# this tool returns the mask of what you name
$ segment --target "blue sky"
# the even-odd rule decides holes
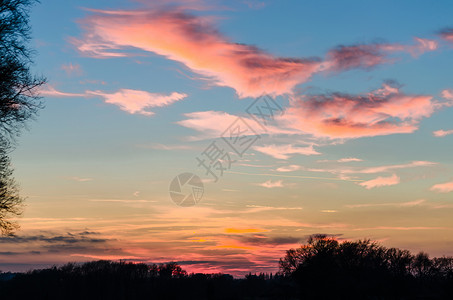
[[[314,233],[334,234],[341,239],[375,239],[387,245],[429,252],[434,255],[452,255],[452,136],[453,71],[451,67],[453,44],[451,12],[453,5],[450,1],[378,1],[231,1],[187,1],[44,1],[32,8],[33,47],[37,50],[34,71],[46,75],[49,82],[42,92],[46,106],[19,139],[18,147],[12,154],[16,177],[28,202],[24,216],[18,220],[22,228],[18,236],[65,237],[60,244],[51,244],[44,238],[25,244],[23,251],[17,251],[18,239],[2,241],[16,255],[0,256],[0,268],[14,270],[75,260],[81,261],[102,258],[123,258],[148,262],[171,261],[194,261],[184,266],[189,270],[222,271],[240,275],[250,270],[275,271],[279,257]],[[215,183],[195,161],[212,141],[221,142],[220,135],[238,115],[247,120],[262,137]],[[202,177],[206,193],[195,207],[180,207],[172,202],[168,193],[169,181],[182,172],[192,172]],[[268,94],[281,104],[285,113],[273,120],[266,135],[246,113],[246,109],[260,94]],[[77,240],[77,249],[68,249],[64,244],[70,236]],[[102,239],[102,243],[93,242],[92,234]],[[285,238],[285,244],[275,244],[277,238]]]

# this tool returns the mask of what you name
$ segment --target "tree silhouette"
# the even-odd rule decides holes
[[[10,161],[8,156],[7,156],[5,147],[0,140],[0,234],[8,235],[13,233],[18,227],[17,223],[10,220],[11,217],[18,216],[21,214],[23,205],[23,199],[19,196],[17,185],[12,175],[12,170],[10,166]]]
[[[30,68],[33,52],[27,46],[30,39],[29,8],[36,1],[30,0],[0,0],[0,234],[11,234],[18,225],[13,222],[9,221],[9,217],[19,215],[21,211],[22,198],[18,195],[18,190],[13,178],[8,153],[15,138],[26,125],[27,120],[34,117],[42,106],[37,89],[45,83],[45,79],[31,74]]]
[[[449,299],[452,295],[451,285],[453,281],[453,258],[448,257],[430,259],[426,253],[420,253],[414,256],[409,251],[395,248],[387,248],[369,240],[337,242],[334,238],[323,235],[316,235],[309,238],[308,243],[297,249],[290,249],[280,261],[280,271],[284,276],[292,278],[297,283],[304,298],[310,299],[411,299],[425,295],[429,299]]]
[[[4,136],[11,138],[18,134],[25,124],[25,121],[34,116],[42,105],[38,93],[38,88],[45,83],[45,79],[41,77],[37,77],[31,74],[30,67],[32,63],[32,57],[33,51],[28,48],[28,43],[30,39],[30,35],[29,16],[28,12],[29,8],[35,1],[29,0],[0,0],[0,112],[0,133]]]

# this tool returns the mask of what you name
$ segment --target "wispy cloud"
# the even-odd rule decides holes
[[[264,181],[266,182],[256,184],[256,185],[267,188],[282,188],[284,185],[282,180],[273,181],[271,180],[267,180],[269,181]]]
[[[448,135],[453,134],[453,129],[451,130],[438,130],[433,132],[433,135],[436,137],[443,137]]]
[[[451,182],[442,183],[433,185],[430,189],[432,191],[440,193],[448,193],[453,191],[453,181],[449,181]]]
[[[267,211],[286,210],[303,210],[303,207],[293,207],[279,206],[281,207],[276,206],[272,206],[254,205],[246,205],[247,208],[251,208],[250,209],[249,211],[256,212]]]
[[[387,173],[392,172],[395,170],[412,168],[421,167],[431,167],[437,165],[437,162],[423,161],[413,161],[411,162],[402,164],[386,165],[370,167],[346,167],[342,166],[337,168],[325,169],[319,168],[309,168],[305,170],[315,172],[325,172],[335,174],[366,174]]]
[[[360,162],[364,160],[357,158],[349,157],[347,158],[343,158],[336,161],[340,163],[355,162]]]
[[[392,207],[412,207],[419,206],[426,203],[426,200],[422,199],[411,201],[406,202],[402,202],[398,203],[399,202],[389,203],[369,203],[361,204],[345,205],[346,207],[351,208],[358,208],[377,207],[387,207],[385,206]]]
[[[40,95],[46,97],[87,97],[87,94],[83,93],[71,93],[59,91],[57,90],[53,87],[49,85],[45,85],[39,92]]]
[[[444,39],[448,41],[453,42],[453,28],[447,28],[445,29],[440,32],[440,36]]]
[[[359,184],[367,189],[371,189],[376,187],[389,186],[398,184],[400,182],[400,178],[395,174],[391,175],[393,176],[387,177],[380,177],[380,176],[374,179],[367,181],[359,183]]]
[[[325,70],[338,72],[353,69],[370,69],[378,65],[388,63],[394,62],[395,58],[390,58],[389,55],[396,52],[407,52],[415,56],[420,55],[428,51],[433,51],[437,49],[438,44],[435,40],[431,40],[415,37],[415,45],[389,44],[381,43],[352,45],[348,46],[341,45],[329,51],[323,66]]]
[[[197,131],[202,134],[190,138],[197,140],[215,138],[219,138],[230,124],[234,123],[238,118],[238,116],[221,111],[201,111],[199,112],[195,112],[183,114],[187,118],[176,123],[180,125]],[[294,134],[298,132],[293,129],[288,129],[270,125],[266,129],[267,131],[258,126],[253,127],[253,130],[258,134]],[[254,124],[255,121],[249,118],[242,117],[240,118],[249,124]]]
[[[87,98],[94,97],[102,97],[105,103],[116,105],[122,110],[132,114],[140,114],[148,116],[154,115],[154,112],[148,110],[151,108],[168,106],[187,97],[187,94],[175,92],[169,94],[155,93],[139,90],[125,89],[121,89],[115,92],[94,91],[88,90],[83,93],[72,93],[62,92],[57,90],[51,86],[47,86],[39,92],[42,96],[55,97],[83,97]]]
[[[260,152],[273,157],[277,159],[281,159],[285,160],[289,159],[292,155],[296,154],[305,155],[319,155],[322,154],[313,149],[313,145],[308,146],[304,147],[288,144],[284,145],[279,145],[271,144],[273,145],[259,146],[254,146],[253,149]]]
[[[343,181],[360,182],[364,180],[349,178],[345,176],[335,177],[321,177],[313,176],[293,175],[276,174],[268,173],[250,173],[242,172],[230,171],[226,171],[227,173],[243,175],[256,176],[278,177],[283,178],[304,179],[313,179],[326,180]]]
[[[157,144],[152,144],[148,145],[144,144],[137,145],[137,147],[144,148],[160,150],[172,151],[173,150],[189,150],[193,149],[193,147],[188,145],[168,145],[156,143]]]
[[[363,168],[358,170],[357,172],[353,171],[347,171],[347,173],[356,173],[369,174],[380,173],[389,172],[398,169],[404,169],[418,167],[433,166],[437,164],[438,163],[427,161],[412,161],[412,162],[404,164],[387,165],[375,167]]]
[[[91,181],[94,179],[86,177],[82,177],[72,176],[74,177],[70,177],[67,179],[73,180],[79,182],[84,182]]]
[[[121,89],[114,93],[107,93],[100,91],[88,91],[87,93],[104,98],[105,103],[113,104],[117,106],[122,110],[132,114],[140,114],[150,116],[155,113],[148,110],[150,108],[167,106],[173,103],[181,100],[187,97],[187,94],[174,92],[168,95],[156,93],[150,93],[145,91],[126,89]]]
[[[341,163],[355,162],[359,162],[363,161],[362,159],[351,157],[346,157],[348,158],[343,158],[336,160],[322,159],[324,160],[318,160],[315,162],[322,163],[330,163],[334,162]]]
[[[61,69],[65,71],[68,76],[73,76],[71,75],[79,76],[83,74],[83,72],[81,67],[79,64],[75,64],[70,63],[66,64],[61,65]]]
[[[448,100],[453,100],[453,90],[449,89],[446,89],[441,92],[442,97]]]
[[[275,171],[280,172],[290,172],[300,170],[302,167],[298,165],[286,165],[288,166],[283,166],[276,169]]]

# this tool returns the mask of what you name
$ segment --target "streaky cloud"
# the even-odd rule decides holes
[[[367,181],[359,183],[359,185],[365,187],[366,189],[370,189],[378,187],[395,185],[399,183],[400,183],[400,178],[395,174],[391,175],[393,176],[387,177],[382,177],[380,176],[374,179]]]

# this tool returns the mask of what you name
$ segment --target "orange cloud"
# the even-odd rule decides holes
[[[301,133],[307,133],[317,137],[338,138],[355,138],[369,136],[387,135],[398,133],[411,133],[418,129],[419,120],[431,116],[436,110],[453,105],[452,101],[446,102],[437,102],[432,96],[418,95],[408,95],[401,92],[395,87],[385,83],[382,88],[363,95],[352,95],[337,93],[321,95],[300,95],[293,98],[290,106],[279,120],[285,128],[299,129]]]
[[[391,175],[393,176],[387,177],[378,177],[374,179],[360,183],[358,184],[368,189],[374,188],[376,187],[389,186],[398,184],[400,182],[400,178],[395,174]]]
[[[258,228],[225,228],[225,232],[228,233],[240,234],[241,233],[258,233],[265,232],[269,231],[269,230]]]
[[[453,191],[453,181],[449,182],[443,183],[440,184],[437,184],[431,187],[430,190],[435,192],[442,193],[448,193]]]
[[[226,86],[235,89],[239,97],[257,97],[263,94],[278,95],[290,93],[295,86],[308,80],[313,73],[318,71],[320,64],[317,60],[292,58],[283,58],[275,57],[253,46],[235,43],[230,41],[218,32],[212,25],[209,18],[190,15],[176,9],[171,11],[167,10],[153,11],[107,11],[93,10],[94,14],[81,22],[86,32],[82,40],[74,39],[72,41],[80,51],[86,55],[94,57],[113,57],[124,56],[129,54],[116,50],[124,50],[131,47],[158,54],[181,63],[200,75],[212,79],[213,83],[219,86]]]

